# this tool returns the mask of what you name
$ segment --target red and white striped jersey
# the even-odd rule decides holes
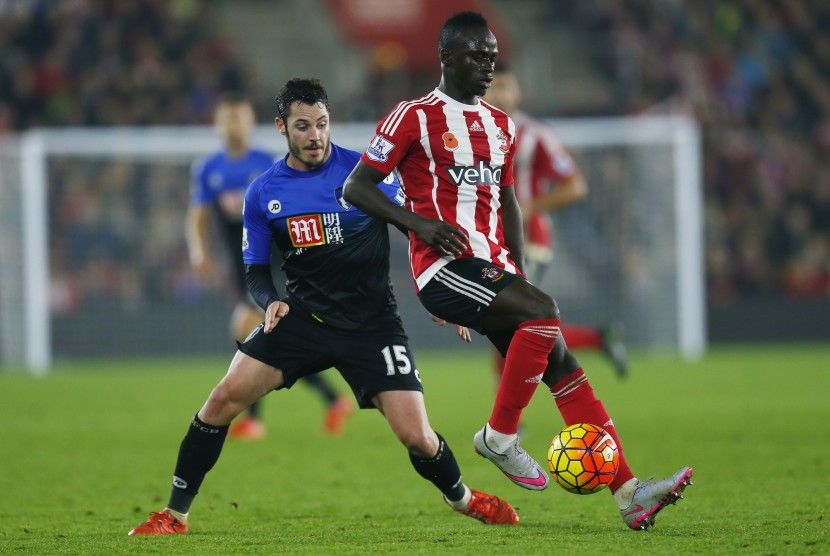
[[[480,258],[513,273],[519,272],[504,242],[499,187],[513,185],[514,123],[505,113],[483,101],[476,105],[462,104],[436,89],[429,94],[416,100],[401,102],[378,124],[375,137],[362,155],[362,160],[386,175],[397,169],[409,209],[424,217],[440,219],[463,230],[469,236],[469,248],[457,258]],[[455,258],[442,255],[410,233],[410,266],[418,291],[445,265]]]
[[[516,130],[516,152],[514,162],[515,183],[514,187],[515,195],[519,201],[534,199],[546,194],[553,183],[565,181],[572,178],[577,172],[576,164],[559,139],[549,126],[520,113],[515,116]],[[547,211],[523,215],[528,229],[528,237],[524,238],[527,243],[548,247],[552,247],[552,224]]]

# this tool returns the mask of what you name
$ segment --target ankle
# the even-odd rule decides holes
[[[448,504],[456,510],[462,511],[467,510],[470,501],[472,497],[472,493],[470,489],[466,485],[464,486],[465,490],[464,495],[458,500],[453,501],[445,496],[445,499]]]
[[[516,440],[518,436],[516,433],[510,434],[502,433],[495,430],[488,424],[485,425],[485,432],[484,436],[485,442],[490,449],[497,453],[503,454]]]
[[[187,523],[188,513],[183,513],[166,507],[166,511],[179,522],[185,524]]]
[[[620,509],[625,509],[631,504],[634,494],[639,483],[639,480],[635,478],[630,479],[621,485],[618,489],[613,492],[613,495]]]

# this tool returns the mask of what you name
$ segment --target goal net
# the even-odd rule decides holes
[[[189,266],[184,237],[184,217],[188,203],[190,166],[194,159],[221,146],[210,127],[34,130],[0,142],[0,361],[5,365],[22,364],[36,372],[47,370],[55,358],[230,353],[234,347],[226,327],[234,299],[224,283],[230,276],[229,255],[220,249],[216,256],[225,263],[215,280],[203,281]],[[584,172],[590,189],[587,201],[554,214],[556,251],[554,263],[539,286],[557,299],[566,322],[590,325],[617,323],[628,343],[635,347],[675,349],[692,358],[705,348],[699,137],[695,123],[679,117],[550,120]],[[420,349],[458,345],[451,331],[433,325],[415,297],[409,274],[404,236],[392,229],[392,274],[403,319],[414,345]],[[342,146],[362,151],[373,135],[373,124],[333,124],[332,139]],[[284,156],[285,141],[269,126],[260,126],[252,143]]]

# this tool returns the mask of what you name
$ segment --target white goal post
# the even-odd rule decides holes
[[[619,322],[634,345],[649,348],[673,348],[691,360],[703,354],[706,344],[700,132],[694,120],[683,116],[651,116],[643,117],[548,119],[588,178],[590,194],[585,207],[555,215],[557,246],[551,282],[543,285],[560,302],[566,323],[572,314],[581,322]],[[0,145],[0,200],[19,202],[19,230],[12,221],[3,226],[3,234],[19,234],[19,246],[0,251],[0,265],[13,265],[18,254],[23,273],[0,273],[0,364],[21,363],[35,374],[48,371],[55,354],[54,316],[49,297],[55,295],[51,239],[65,233],[52,218],[56,178],[64,179],[80,161],[88,165],[79,176],[94,177],[106,161],[124,160],[143,165],[134,182],[144,175],[153,187],[165,180],[182,181],[191,160],[221,146],[219,140],[209,127],[187,128],[79,128],[28,131]],[[374,123],[335,123],[331,139],[344,147],[362,150],[374,134]],[[188,189],[186,183],[177,183],[154,193],[136,193],[143,207],[148,203],[157,208],[168,202],[183,218],[182,193],[173,187]],[[281,155],[286,151],[284,141],[271,126],[257,126],[253,143]],[[392,273],[399,298],[412,287],[401,268]],[[61,198],[68,199],[85,185],[79,177]],[[419,336],[405,315],[410,309],[407,302],[400,305],[410,335]],[[22,301],[19,315],[13,309],[18,292]],[[396,239],[392,251],[403,251],[402,244]],[[72,265],[71,257],[62,257],[62,266]],[[107,185],[99,183],[88,198]],[[169,164],[170,172],[155,166]],[[227,316],[218,317],[221,328]],[[79,343],[75,337],[65,345]]]

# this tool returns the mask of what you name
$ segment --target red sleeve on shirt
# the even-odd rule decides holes
[[[546,177],[556,182],[565,181],[573,177],[577,172],[577,167],[572,157],[562,145],[558,137],[547,129],[541,139],[537,144],[537,151],[534,157],[534,172],[538,172],[542,176]]]
[[[362,161],[375,168],[386,175],[390,174],[409,151],[413,143],[419,139],[419,127],[415,110],[409,110],[409,102],[401,102],[393,109],[391,113],[378,123],[375,135],[361,156]]]
[[[509,151],[505,156],[504,164],[502,168],[502,172],[500,184],[503,187],[512,187],[515,181],[513,161],[516,148],[515,139],[511,143]]]

